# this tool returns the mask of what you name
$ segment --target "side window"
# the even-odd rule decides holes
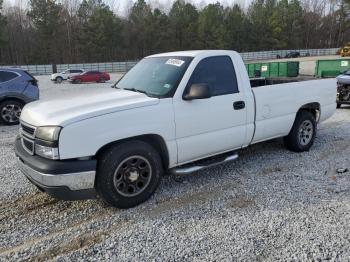
[[[4,82],[9,81],[19,76],[17,74],[12,72],[0,71],[0,82]]]
[[[229,94],[238,93],[238,87],[237,82],[236,75],[231,58],[228,56],[218,56],[216,57],[212,57],[206,58],[200,61],[194,71],[189,81],[189,86],[193,84],[208,84],[211,90],[213,96],[216,96]]]

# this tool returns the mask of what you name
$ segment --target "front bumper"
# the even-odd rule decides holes
[[[39,156],[31,155],[24,150],[19,137],[15,142],[15,149],[18,167],[29,180],[43,191],[56,198],[67,200],[92,199],[96,197],[96,192],[94,188],[96,169],[96,160],[59,160],[61,161],[45,159],[45,158]]]

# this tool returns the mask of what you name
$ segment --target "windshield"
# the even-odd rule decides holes
[[[192,59],[191,57],[175,57],[156,57],[146,58],[142,60],[135,66],[121,79],[116,84],[114,87],[144,93],[151,96],[164,97],[168,97],[173,95],[186,70]]]
[[[349,75],[350,77],[350,69],[346,71],[342,74],[346,75]]]

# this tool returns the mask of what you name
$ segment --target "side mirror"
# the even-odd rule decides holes
[[[187,91],[185,95],[184,93],[183,99],[186,100],[205,99],[207,99],[211,97],[211,93],[209,85],[205,84],[193,84]]]

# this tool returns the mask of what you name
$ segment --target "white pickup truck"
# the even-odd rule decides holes
[[[177,174],[185,174],[221,163],[231,161],[237,158],[237,151],[252,144],[284,136],[285,146],[292,151],[301,152],[309,150],[314,141],[317,123],[330,117],[336,111],[336,83],[334,79],[309,81],[269,85],[252,88],[243,61],[239,54],[233,51],[185,51],[153,55],[143,59],[110,89],[94,94],[87,94],[69,98],[34,102],[25,106],[21,116],[20,134],[17,139],[15,148],[19,166],[27,178],[42,190],[55,197],[69,200],[90,198],[99,196],[108,203],[119,208],[128,208],[139,204],[148,199],[155,191],[163,174],[168,171]]]

